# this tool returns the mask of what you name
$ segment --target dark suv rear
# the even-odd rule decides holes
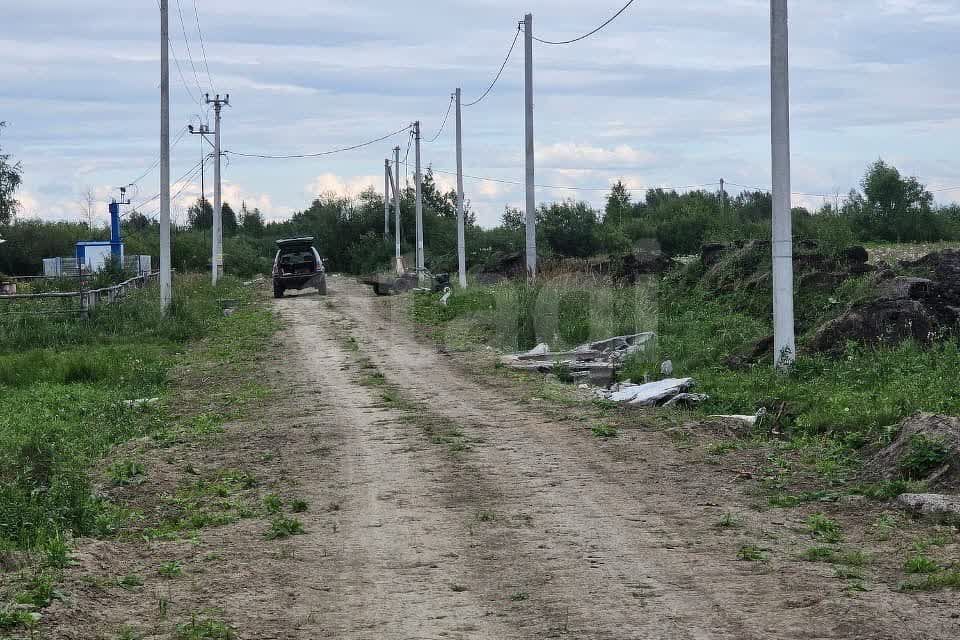
[[[283,296],[284,291],[288,289],[300,290],[315,287],[320,295],[326,295],[327,291],[325,268],[322,260],[313,245],[313,237],[285,239],[276,241],[278,248],[273,267],[273,280],[274,296],[278,298]]]

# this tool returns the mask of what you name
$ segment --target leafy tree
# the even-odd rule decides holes
[[[134,211],[128,215],[125,224],[128,230],[135,233],[145,231],[150,228],[153,223],[146,215],[138,211]]]
[[[618,180],[613,186],[610,193],[607,197],[605,211],[604,221],[608,224],[614,224],[618,227],[623,227],[625,217],[629,219],[632,210],[631,197],[622,181]]]
[[[221,205],[221,212],[222,230],[223,234],[229,236],[236,235],[239,228],[237,216],[235,212],[227,202],[223,202]]]
[[[265,222],[263,216],[258,208],[248,209],[244,201],[241,206],[240,221],[241,229],[243,234],[254,237],[262,237],[265,230]]]
[[[592,255],[597,247],[595,234],[598,224],[597,212],[586,203],[567,200],[562,202],[541,206],[538,212],[538,226],[540,232],[553,251],[562,256],[585,257]]]
[[[501,218],[501,226],[510,231],[518,231],[524,228],[525,224],[524,213],[515,207],[506,206]]]
[[[936,240],[942,234],[941,221],[932,210],[933,196],[916,177],[903,177],[898,170],[880,159],[869,166],[861,183],[863,195],[853,189],[844,204],[843,212],[852,219],[863,240],[912,241]]]
[[[0,225],[5,225],[10,223],[19,209],[20,205],[15,195],[22,182],[22,164],[18,162],[12,162],[10,154],[3,154],[0,146]],[[5,121],[0,121],[0,134],[6,125]]]
[[[209,200],[205,198],[198,198],[197,201],[188,208],[187,215],[189,227],[193,230],[207,230],[212,228],[213,220],[213,207]]]

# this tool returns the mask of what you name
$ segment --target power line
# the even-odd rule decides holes
[[[370,141],[350,146],[317,153],[276,155],[245,153],[226,150],[222,153],[226,154],[247,157],[270,159],[292,159],[321,157],[354,150],[375,144],[383,141],[409,130],[412,125],[408,125],[400,129],[391,133]]]
[[[650,186],[624,187],[630,191],[645,191],[651,189],[656,189],[680,191],[715,186],[719,186],[717,182],[677,186]],[[540,184],[535,184],[535,188],[593,192],[608,191],[615,185],[610,185],[603,187],[580,187],[564,185]],[[525,182],[520,181],[482,176],[463,174],[464,178],[480,181],[519,186],[525,186]],[[457,172],[429,167],[432,173],[455,176]],[[403,160],[404,165],[409,164]]]
[[[178,183],[198,172],[196,171],[206,163],[206,157],[203,160],[195,165],[189,170],[174,182],[174,184]],[[130,213],[134,212],[155,201],[160,197],[160,193],[156,193],[156,194],[131,208]]]
[[[598,27],[588,33],[572,39],[563,41],[551,41],[545,40],[535,37],[533,39],[540,43],[550,45],[565,45],[577,42],[587,38],[597,33],[610,24],[626,11],[634,2],[636,0],[629,0],[629,2],[610,18]]]
[[[160,161],[159,155],[158,157],[146,171],[137,178],[129,183],[127,185],[135,185],[145,178],[148,175],[156,168]],[[173,149],[182,139],[186,133],[188,127],[184,126],[180,131],[176,139],[171,143],[170,148]]]
[[[202,95],[204,91],[201,86],[198,73],[193,59],[183,18],[181,4],[180,0],[176,0],[178,14],[188,59],[192,68],[196,84],[200,94]]]
[[[499,80],[509,61],[518,41],[521,31],[519,25],[518,26],[514,39],[502,64],[492,83],[487,88],[481,96],[472,102],[462,104],[462,107],[471,107],[483,101],[492,90]]]
[[[184,76],[179,59],[176,54],[171,40],[168,37],[168,45],[170,53],[173,58],[178,71],[178,74],[185,90],[192,101],[198,105],[201,105],[200,100],[194,96]],[[203,93],[201,89],[201,94]]]
[[[766,192],[770,193],[771,187],[763,187],[753,186],[729,182],[726,182],[727,185],[738,187],[755,191]],[[831,198],[835,198],[837,194],[810,193],[804,192],[791,192],[791,195],[797,196]]]
[[[455,98],[454,96],[451,96],[446,112],[439,130],[438,131],[435,136],[428,140],[423,141],[428,144],[434,143],[439,137],[442,133],[446,125],[449,118]]]
[[[193,0],[197,30],[200,42],[204,65],[208,79],[212,92],[216,92],[211,73],[210,73],[203,35],[200,25],[199,14],[196,0]]]
[[[201,105],[200,100],[194,96],[187,83],[178,57],[177,56],[171,40],[168,35],[167,41],[168,49],[175,62],[180,79],[185,90],[192,101],[198,105]],[[159,0],[157,2],[158,8],[159,10],[160,6]],[[201,89],[200,93],[202,96],[203,92]]]
[[[196,166],[188,175],[177,182],[184,182],[176,193],[171,195],[171,202],[175,201],[192,183],[193,179],[195,179],[202,169],[202,165],[206,163],[206,158],[200,165]]]

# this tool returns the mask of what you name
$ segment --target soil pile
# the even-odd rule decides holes
[[[871,344],[894,344],[910,338],[926,345],[948,336],[956,329],[960,320],[960,251],[945,251],[931,254],[917,261],[903,261],[892,267],[886,264],[870,265],[868,251],[859,245],[837,252],[826,251],[814,241],[798,241],[794,247],[794,266],[797,296],[798,332],[807,336],[801,340],[800,349],[814,353],[841,353],[849,341]],[[771,285],[771,245],[769,241],[751,241],[729,244],[708,244],[701,249],[701,285],[718,294],[748,293],[752,304],[764,303],[760,313],[768,314]],[[763,340],[735,355],[732,362],[737,366],[754,362],[768,353],[764,348],[770,340]],[[863,284],[856,284],[858,293],[853,301],[842,304],[838,292],[849,280],[867,275],[872,274]],[[810,309],[819,300],[827,314],[810,313]],[[823,301],[836,305],[837,315],[830,314],[830,306]]]
[[[903,420],[899,426],[899,432],[895,440],[869,460],[865,468],[868,476],[874,479],[925,481],[928,486],[955,490],[960,488],[960,418],[929,414],[919,414]]]

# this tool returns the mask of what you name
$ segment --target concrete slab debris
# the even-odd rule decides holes
[[[960,496],[937,494],[902,494],[897,499],[897,504],[901,507],[917,513],[928,515],[960,515]]]

